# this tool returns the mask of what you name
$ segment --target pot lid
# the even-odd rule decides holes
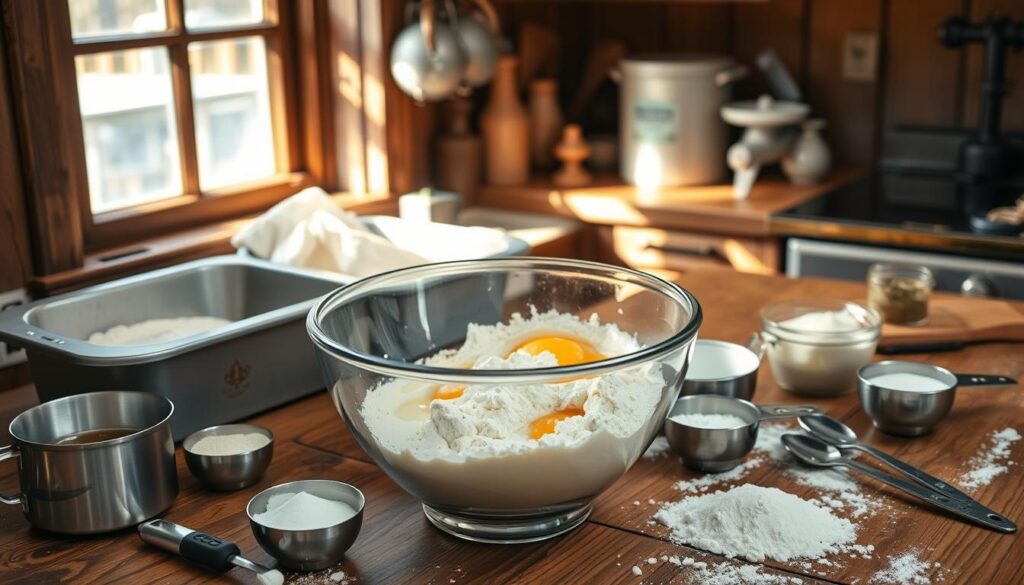
[[[721,108],[722,118],[728,123],[736,126],[749,127],[771,127],[797,124],[806,118],[810,110],[807,104],[789,101],[777,101],[767,94],[762,96],[756,101],[741,101],[728,104]]]
[[[622,60],[620,66],[624,72],[639,73],[653,75],[712,75],[735,64],[735,60],[727,55],[696,53],[667,53],[665,54],[641,54],[628,56]]]

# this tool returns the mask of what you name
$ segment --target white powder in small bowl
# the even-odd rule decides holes
[[[268,499],[266,512],[253,514],[253,520],[266,527],[285,530],[315,530],[337,525],[355,516],[357,512],[345,502],[326,499],[303,491],[295,493],[272,494]]]
[[[883,374],[870,378],[870,382],[875,386],[888,389],[911,392],[934,392],[949,389],[949,385],[941,381],[931,377],[919,374],[901,372],[899,373]]]
[[[260,449],[270,443],[271,439],[262,433],[237,433],[224,435],[209,435],[201,438],[188,450],[194,454],[206,456],[226,456],[247,453]]]
[[[730,429],[740,427],[749,426],[750,423],[738,416],[729,414],[713,414],[691,413],[686,413],[677,415],[671,417],[671,420],[679,424],[690,427],[706,429]]]

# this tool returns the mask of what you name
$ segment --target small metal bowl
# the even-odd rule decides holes
[[[953,405],[958,387],[979,386],[1016,386],[1016,380],[1005,376],[982,374],[957,374],[939,366],[916,362],[890,360],[878,362],[862,367],[858,372],[858,392],[862,408],[872,421],[874,426],[885,433],[901,436],[916,437],[929,433],[936,424],[949,413]],[[929,378],[943,385],[942,388],[922,391],[886,387],[877,382],[878,377],[886,374],[912,374]]]
[[[821,412],[818,408],[810,405],[756,405],[743,399],[712,395],[694,395],[682,397],[673,405],[665,422],[665,434],[671,448],[677,453],[688,468],[698,471],[717,473],[727,471],[737,466],[745,455],[751,451],[756,443],[760,421],[768,419],[785,418]],[[745,422],[742,426],[714,429],[690,426],[672,419],[683,414],[724,414],[737,416]]]
[[[241,489],[250,486],[259,480],[271,461],[273,453],[274,435],[269,429],[258,425],[248,424],[230,424],[209,427],[192,433],[182,443],[186,464],[193,475],[206,486],[212,489],[224,491]],[[192,452],[193,445],[201,439],[208,436],[217,436],[249,433],[261,434],[271,439],[266,445],[250,452],[228,455],[203,455]]]
[[[332,566],[341,561],[347,551],[355,541],[361,529],[365,499],[361,491],[350,484],[329,480],[302,480],[277,485],[260,492],[249,501],[246,509],[252,531],[261,547],[284,567],[299,571],[313,571]],[[327,499],[343,502],[352,507],[356,512],[354,516],[336,525],[311,530],[289,530],[265,526],[254,519],[254,515],[266,512],[270,496],[282,493],[297,493],[302,491]]]
[[[751,348],[729,342],[713,340],[697,340],[694,345],[693,353],[681,391],[681,395],[712,394],[750,400],[755,392],[761,356]]]

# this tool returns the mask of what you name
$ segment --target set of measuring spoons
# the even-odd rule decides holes
[[[929,474],[878,449],[860,442],[855,432],[840,421],[821,414],[809,414],[798,417],[799,426],[809,434],[788,433],[782,436],[782,443],[787,450],[803,463],[819,467],[842,467],[860,472],[966,520],[999,532],[1011,533],[1017,531],[1017,526],[1004,516],[993,511],[944,481]],[[845,453],[849,451],[859,451],[871,456],[903,474],[910,481],[859,462]]]

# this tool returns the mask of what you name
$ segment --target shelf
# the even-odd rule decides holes
[[[832,171],[826,180],[815,186],[794,186],[780,175],[766,174],[757,182],[748,199],[738,200],[734,198],[731,184],[684,187],[668,187],[647,191],[625,184],[616,176],[600,176],[587,187],[565,188],[556,186],[546,177],[538,177],[523,185],[509,186],[481,186],[476,204],[502,209],[559,214],[595,224],[641,226],[683,229],[709,233],[765,237],[769,235],[769,222],[771,215],[799,204],[854,180],[863,174],[863,169],[841,168]]]

